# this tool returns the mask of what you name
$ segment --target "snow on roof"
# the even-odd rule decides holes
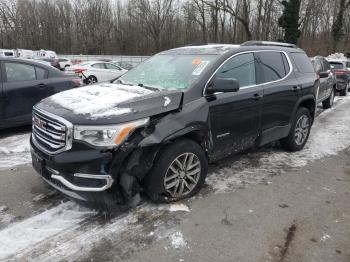
[[[70,90],[53,95],[49,99],[56,104],[70,110],[76,114],[87,115],[90,119],[94,119],[125,114],[131,112],[133,109],[117,107],[119,104],[128,100],[153,93],[154,92],[138,86],[129,86],[118,84],[100,84],[98,85],[87,86]]]
[[[336,53],[329,55],[327,58],[327,60],[335,60],[342,61],[346,61],[348,60],[346,56],[342,53]]]

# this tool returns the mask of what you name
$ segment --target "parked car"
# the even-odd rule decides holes
[[[80,86],[80,79],[75,77],[74,78],[66,76],[61,72],[54,68],[34,61],[15,58],[0,58],[0,129],[8,128],[10,127],[30,124],[32,119],[32,107],[41,100],[53,94],[70,89],[75,87]]]
[[[126,70],[131,70],[134,66],[130,63],[123,61],[113,61],[111,62],[118,66]]]
[[[90,61],[68,67],[66,71],[69,72],[78,74],[83,79],[86,84],[91,84],[99,82],[104,82],[109,81],[118,77],[122,75],[128,71],[123,69],[116,65],[112,63],[100,61]]]
[[[317,94],[317,103],[322,103],[324,109],[327,109],[332,107],[334,100],[337,84],[336,76],[329,63],[324,57],[320,56],[315,56],[311,61],[318,76],[320,80],[320,83],[319,88]]]
[[[62,69],[60,65],[59,60],[55,58],[40,58],[36,60],[39,60],[50,63],[51,65],[52,66],[60,70]]]
[[[59,58],[58,60],[60,67],[62,70],[66,70],[68,67],[72,66],[72,63],[70,59],[63,58]]]
[[[339,60],[333,59],[335,60],[329,60],[329,62],[336,75],[337,81],[337,89],[340,93],[341,96],[346,96],[348,91],[350,88],[350,62],[347,60]]]
[[[174,201],[190,197],[197,193],[203,185],[208,171],[208,163],[245,150],[252,147],[259,147],[278,140],[287,151],[300,151],[307,142],[315,114],[316,96],[319,80],[309,59],[303,51],[290,44],[251,41],[240,45],[207,45],[178,48],[159,53],[123,75],[112,83],[84,87],[55,95],[40,102],[33,108],[34,124],[31,142],[33,166],[48,184],[67,195],[78,200],[96,204],[117,203],[135,204],[141,191],[145,191],[154,202]]]

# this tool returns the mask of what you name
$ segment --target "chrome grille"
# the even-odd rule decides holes
[[[71,148],[71,141],[72,125],[67,121],[61,118],[39,110],[35,109],[33,110],[32,135],[34,144],[44,151],[48,153],[53,154],[68,150]]]

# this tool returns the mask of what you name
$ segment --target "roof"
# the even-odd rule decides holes
[[[213,55],[218,54],[222,54],[228,51],[231,51],[240,47],[239,45],[227,44],[199,44],[197,45],[191,45],[177,48],[165,51],[160,53],[161,54],[201,54],[205,55],[206,54],[210,55],[211,54]]]

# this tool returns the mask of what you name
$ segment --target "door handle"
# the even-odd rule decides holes
[[[260,100],[262,97],[263,96],[258,93],[257,93],[253,95],[252,99],[255,100]]]
[[[299,86],[293,86],[292,88],[294,92],[296,92],[300,90],[302,88]]]
[[[38,84],[37,87],[41,89],[43,89],[47,87],[45,84],[41,83],[42,84]]]

